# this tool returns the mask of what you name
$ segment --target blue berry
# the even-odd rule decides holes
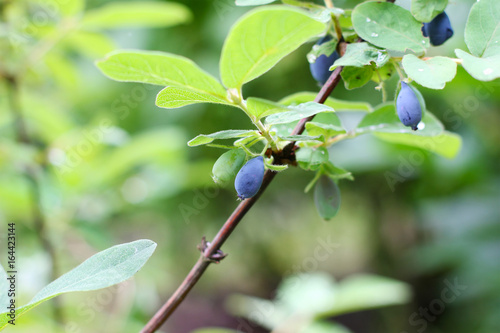
[[[323,85],[328,79],[332,72],[329,69],[338,58],[340,58],[339,54],[335,51],[329,56],[324,55],[326,54],[321,54],[315,61],[314,63],[310,63],[310,70],[313,77],[319,83]],[[331,40],[331,36],[327,35],[319,40],[315,45],[321,45]]]
[[[417,124],[421,121],[422,117],[422,109],[419,100],[414,92],[410,86],[405,82],[401,82],[401,89],[397,97],[396,104],[397,113],[399,118],[404,125],[410,127],[414,130],[417,130]]]
[[[424,23],[422,29],[423,35],[430,38],[431,45],[436,46],[442,45],[446,41],[453,36],[453,30],[449,18],[445,12],[443,12],[438,15],[431,21],[428,23]]]
[[[262,156],[258,156],[248,161],[240,170],[236,176],[235,181],[235,188],[238,194],[238,197],[242,200],[253,197],[259,190],[261,186],[263,179],[265,169],[264,168],[264,162]]]

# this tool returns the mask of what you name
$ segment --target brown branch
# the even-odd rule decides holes
[[[151,333],[160,328],[163,324],[182,302],[203,274],[212,261],[211,258],[216,254],[244,216],[254,204],[265,190],[277,173],[268,169],[265,173],[262,185],[258,193],[253,197],[245,200],[241,202],[226,221],[213,240],[203,252],[198,260],[184,280],[174,293],[149,321],[141,331],[141,333]],[[343,67],[337,67],[333,72],[316,97],[314,101],[318,103],[324,103],[330,94],[340,81],[340,73]],[[305,124],[313,118],[313,116],[303,119],[297,124],[292,133],[294,135],[301,134],[305,128]],[[345,43],[341,42],[339,47],[341,56],[345,51]],[[294,146],[295,142],[288,144]]]

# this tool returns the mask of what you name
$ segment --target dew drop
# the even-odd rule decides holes
[[[378,37],[378,34],[376,33],[372,33],[371,36],[374,37]]]
[[[370,18],[366,18],[366,22],[371,22],[371,19]]]
[[[417,126],[418,131],[419,130],[423,130],[425,128],[425,124],[424,122],[420,122]]]
[[[423,72],[425,70],[421,68],[418,69],[419,72]]]

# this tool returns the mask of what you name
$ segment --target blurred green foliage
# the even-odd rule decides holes
[[[0,66],[3,78],[0,87],[0,214],[2,247],[7,222],[16,222],[18,231],[19,303],[25,303],[50,281],[50,258],[43,250],[33,221],[31,184],[24,176],[27,165],[35,166],[40,185],[40,203],[50,239],[55,246],[61,272],[66,272],[95,253],[116,244],[147,237],[159,244],[155,254],[132,281],[101,291],[60,297],[67,323],[63,328],[53,321],[50,306],[42,306],[17,321],[16,332],[137,332],[178,285],[199,255],[195,247],[203,235],[211,238],[237,204],[234,188],[215,186],[211,179],[212,166],[222,151],[205,147],[187,148],[187,141],[200,133],[210,133],[227,128],[248,128],[248,118],[223,105],[195,105],[177,110],[158,109],[153,103],[158,87],[113,82],[102,76],[94,65],[94,60],[119,47],[166,51],[189,57],[210,73],[217,76],[221,46],[231,25],[249,8],[235,7],[233,0],[181,1],[190,11],[183,24],[160,28],[154,20],[144,20],[140,27],[123,24],[81,27],[83,1],[21,0],[0,2],[2,17],[0,29]],[[297,168],[280,175],[242,222],[223,249],[229,254],[222,264],[211,268],[165,327],[165,331],[181,333],[208,326],[235,328],[244,322],[223,305],[230,294],[241,293],[271,300],[284,275],[320,271],[341,280],[355,273],[372,273],[411,283],[415,297],[406,305],[337,316],[333,319],[354,332],[418,332],[425,327],[425,332],[496,332],[500,330],[500,214],[498,208],[500,189],[500,92],[498,80],[486,83],[475,81],[459,65],[457,77],[440,92],[419,87],[429,108],[445,125],[447,130],[461,134],[464,145],[458,157],[450,160],[416,149],[384,142],[366,135],[337,145],[328,151],[332,162],[354,173],[356,181],[341,183],[342,205],[335,219],[325,224],[315,212],[312,193],[302,193],[311,176]],[[310,75],[306,56],[313,44],[301,47],[260,78],[246,85],[244,93],[276,101],[297,91],[313,91],[318,88]],[[455,47],[465,49],[463,30],[472,0],[461,0],[450,4],[447,10],[456,34],[446,45],[434,48],[428,53],[453,56]],[[19,100],[31,144],[16,142],[15,123],[9,105],[6,74],[21,71]],[[376,106],[382,99],[373,81],[358,90],[347,90],[340,84],[333,97],[345,100],[364,100]],[[465,287],[450,303],[443,299],[443,291],[456,280]],[[89,13],[105,6],[116,6],[117,1],[87,0],[84,10]],[[363,114],[351,113],[341,118],[344,125],[353,127]],[[434,309],[426,321],[413,316],[423,308]],[[360,1],[333,1],[339,7],[351,8]],[[396,89],[397,81],[391,79],[389,92]],[[318,260],[317,249],[329,249]],[[246,323],[257,333],[266,330]],[[408,9],[409,1],[400,1]]]

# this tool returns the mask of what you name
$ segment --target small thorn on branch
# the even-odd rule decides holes
[[[212,263],[217,263],[217,264],[228,255],[221,250],[219,249],[214,253],[211,255],[206,255],[205,253],[207,248],[210,247],[210,242],[207,241],[205,236],[203,236],[202,239],[201,243],[197,246],[198,250],[200,251],[203,258],[205,260]]]

